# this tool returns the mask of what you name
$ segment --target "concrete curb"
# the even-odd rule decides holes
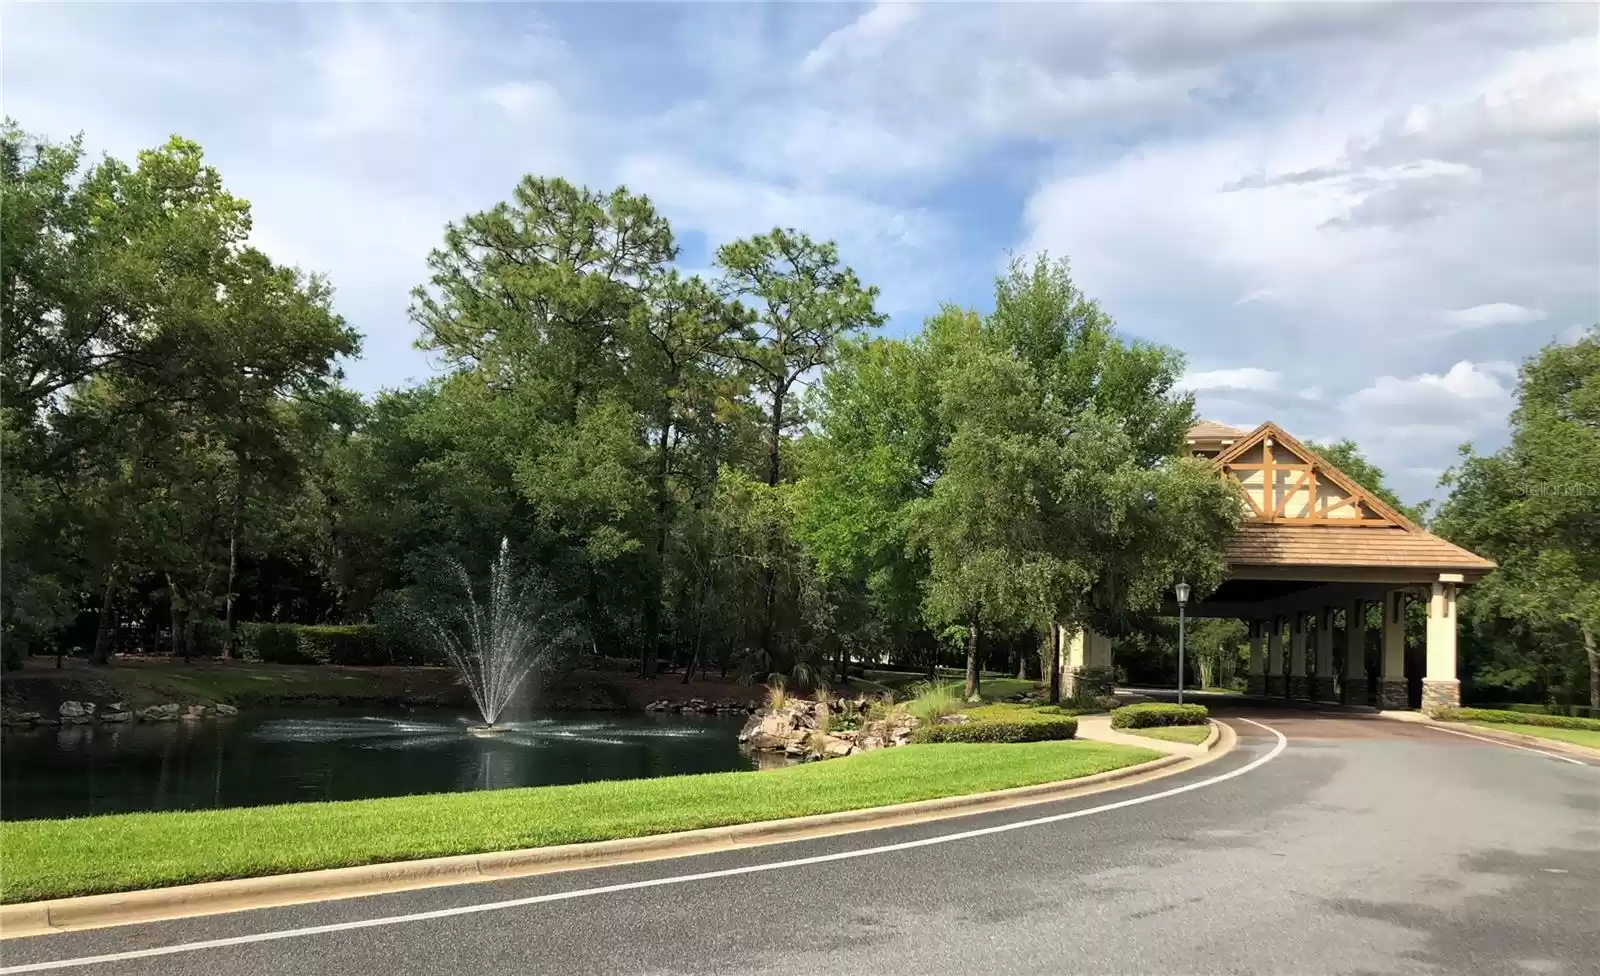
[[[1230,728],[1218,749],[1221,725],[1213,722],[1213,735],[1205,742],[1206,754],[1198,758],[1170,755],[1133,766],[1070,780],[989,792],[852,811],[624,839],[499,852],[413,860],[0,906],[0,940],[356,897],[439,886],[488,881],[708,853],[991,812],[1094,793],[1172,775],[1219,758],[1237,743]]]
[[[1600,760],[1600,750],[1574,743],[1504,730],[1489,724],[1453,721],[1440,721],[1416,712],[1385,711],[1380,713],[1380,717],[1394,720],[1434,726],[1443,729],[1453,729],[1512,744],[1537,748],[1592,760]]]

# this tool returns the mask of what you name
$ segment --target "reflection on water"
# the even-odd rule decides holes
[[[506,723],[503,732],[485,736],[467,734],[471,718],[443,713],[384,714],[322,711],[272,717],[245,715],[220,721],[62,727],[17,731],[7,729],[0,750],[0,816],[10,820],[134,811],[242,806],[621,779],[753,768],[735,742],[742,717],[658,715],[575,715]]]

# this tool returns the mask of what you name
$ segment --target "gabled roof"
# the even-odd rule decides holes
[[[1478,576],[1495,567],[1491,561],[1427,532],[1272,422],[1264,423],[1241,437],[1212,460],[1217,471],[1239,482],[1251,510],[1226,555],[1230,568],[1324,568],[1417,569],[1420,575],[1456,571]]]

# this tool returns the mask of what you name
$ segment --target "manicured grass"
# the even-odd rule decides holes
[[[1120,730],[1131,734],[1149,738],[1197,745],[1205,741],[1211,732],[1208,724],[1204,726],[1177,726],[1129,729]]]
[[[1496,723],[1477,726],[1489,731],[1499,730],[1576,744],[1600,750],[1600,731],[1581,729],[1568,729],[1510,723]]]
[[[973,706],[963,706],[959,711],[974,721],[1043,721],[1053,718],[1077,716],[1084,713],[1079,710],[1060,706],[1040,705],[1030,705],[1019,703],[1000,702]]]
[[[1002,699],[1036,690],[1039,686],[1039,682],[1029,679],[1020,679],[1013,677],[990,677],[986,676],[981,679],[979,691],[982,697],[988,700]]]
[[[909,746],[783,769],[492,791],[208,811],[115,815],[80,819],[0,822],[0,901],[15,902],[446,855],[487,852],[628,837],[849,810],[1058,781],[1115,769],[1158,758],[1153,751],[1092,742],[1055,741],[1024,744],[950,744]]]
[[[137,700],[190,702],[217,701],[239,704],[272,703],[301,699],[378,700],[393,692],[370,674],[344,671],[325,667],[236,663],[231,665],[187,668],[125,667],[105,670],[105,678]]]

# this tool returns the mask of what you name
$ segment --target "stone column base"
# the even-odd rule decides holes
[[[1251,674],[1247,676],[1247,683],[1246,694],[1252,696],[1260,697],[1266,693],[1266,680],[1264,675],[1256,674]]]
[[[1265,675],[1264,692],[1267,697],[1280,698],[1285,697],[1285,677],[1281,675]]]
[[[1313,676],[1310,680],[1311,698],[1316,701],[1325,702],[1334,702],[1338,700],[1336,692],[1335,679],[1331,676]]]
[[[1379,680],[1378,691],[1379,700],[1377,704],[1384,710],[1405,710],[1409,708],[1409,695],[1408,682],[1404,679],[1385,678]]]
[[[1310,700],[1310,681],[1308,677],[1303,675],[1290,675],[1287,679],[1287,697],[1296,700]]]
[[[1422,711],[1430,715],[1441,709],[1460,707],[1460,682],[1455,679],[1432,679],[1424,678],[1422,684]]]
[[[1367,681],[1365,676],[1342,679],[1340,702],[1345,705],[1355,705],[1364,706],[1369,704],[1369,697]]]
[[[1114,694],[1115,674],[1114,669],[1090,667],[1074,668],[1065,668],[1062,677],[1062,694],[1064,698],[1083,703],[1092,703],[1095,698]]]

